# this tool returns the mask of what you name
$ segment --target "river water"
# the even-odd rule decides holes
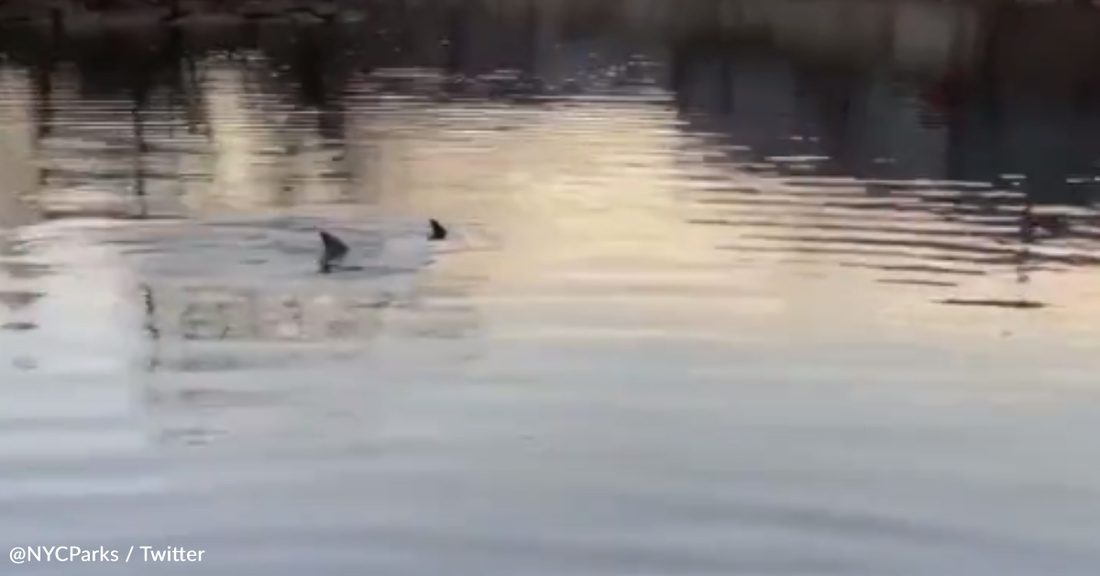
[[[765,43],[687,43],[611,21],[515,19],[485,13],[412,17],[404,12],[356,27],[279,27],[56,41],[8,36],[0,72],[0,489],[0,540],[6,547],[67,545],[119,551],[119,563],[26,562],[4,574],[127,574],[814,575],[1095,575],[1100,568],[1100,470],[1092,441],[1100,432],[1100,408],[1092,376],[1100,368],[1094,192],[1099,174],[1095,106],[978,77],[965,85],[898,65],[811,61]],[[317,275],[318,227],[344,238],[360,271]],[[201,562],[149,563],[140,547],[204,550]],[[426,242],[428,217],[450,228],[445,242]]]

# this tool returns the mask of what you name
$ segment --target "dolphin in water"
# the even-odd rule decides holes
[[[322,252],[319,258],[319,272],[325,274],[338,270],[352,270],[361,269],[361,267],[343,265],[343,261],[350,250],[347,244],[334,235],[323,230],[318,230],[322,243]],[[436,219],[429,219],[430,230],[427,238],[430,242],[444,240],[449,233]]]

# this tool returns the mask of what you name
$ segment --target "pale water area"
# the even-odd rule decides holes
[[[585,16],[509,16],[487,11],[433,12],[423,6],[381,15],[358,28],[277,27],[55,41],[6,35],[0,77],[0,526],[2,547],[63,545],[126,551],[133,545],[205,550],[202,563],[108,563],[34,562],[3,567],[2,574],[645,575],[1089,575],[1100,573],[1100,427],[1096,183],[1096,106],[985,82],[952,92],[902,66],[811,62],[765,43],[697,42]],[[318,226],[344,237],[359,271],[317,275]],[[452,232],[444,242],[426,242],[427,218],[440,219]]]

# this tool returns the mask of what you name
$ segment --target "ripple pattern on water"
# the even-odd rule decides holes
[[[1096,574],[1100,475],[1088,439],[1095,435],[1096,297],[1095,147],[1076,136],[1032,146],[1029,135],[1075,131],[1096,121],[1087,109],[1070,119],[1000,84],[974,91],[929,81],[929,65],[867,69],[811,61],[790,42],[726,45],[720,35],[674,33],[639,15],[630,25],[597,17],[600,8],[526,12],[510,5],[385,3],[361,27],[303,26],[70,39],[49,46],[24,34],[0,42],[0,336],[0,527],[0,541],[13,545],[172,546],[206,550],[201,569],[212,573],[773,574]],[[320,276],[318,228],[347,241],[356,270]],[[93,574],[149,573],[144,563],[81,565]],[[452,232],[445,242],[427,242],[427,217],[441,220]],[[37,562],[17,567],[28,574],[59,574],[73,567]],[[153,566],[184,574],[196,565]]]

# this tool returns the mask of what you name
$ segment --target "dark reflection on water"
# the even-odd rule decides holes
[[[1089,443],[1100,416],[1088,401],[1095,369],[1098,142],[1096,15],[1083,9],[777,1],[643,8],[641,2],[368,2],[366,23],[128,32],[66,38],[12,31],[0,39],[0,432],[0,525],[21,526],[17,544],[170,545],[209,550],[203,568],[218,573],[496,573],[921,574],[1095,574],[1100,478]],[[361,273],[314,275],[320,225],[348,240]],[[1016,47],[1042,43],[1036,28],[1065,31],[1042,67]],[[428,216],[447,223],[453,236],[439,245],[423,238]]]
[[[736,172],[738,183],[697,182],[715,195],[699,194],[700,223],[750,225],[761,241],[775,239],[766,227],[779,227],[784,237],[813,250],[861,253],[869,243],[881,254],[923,247],[980,264],[1092,264],[1090,249],[1095,233],[1088,214],[1066,208],[1090,208],[1097,188],[1095,109],[1084,96],[1068,102],[1019,88],[997,62],[999,36],[990,33],[993,56],[978,54],[962,64],[944,61],[938,69],[873,68],[798,60],[765,43],[726,42],[701,33],[654,38],[614,32],[611,23],[575,38],[567,19],[541,18],[535,7],[496,15],[475,4],[378,9],[379,21],[364,30],[346,27],[265,28],[249,34],[175,30],[166,36],[125,36],[42,43],[9,39],[9,76],[22,76],[41,154],[36,192],[39,219],[92,214],[127,218],[182,217],[191,211],[180,203],[197,188],[211,187],[223,196],[243,181],[211,164],[246,161],[262,199],[247,200],[281,208],[313,202],[362,202],[377,185],[378,148],[367,141],[348,146],[346,109],[382,101],[389,92],[451,103],[455,107],[530,101],[553,107],[581,106],[586,97],[635,97],[661,108],[671,93],[685,137],[702,141],[698,152]],[[719,218],[734,207],[757,204],[815,210],[850,210],[853,214],[811,224],[792,234],[791,225],[763,215],[751,222]],[[225,158],[225,146],[212,141],[211,123],[223,122],[247,128],[256,146],[237,161]],[[221,118],[210,98],[243,100],[242,117]],[[928,216],[962,226],[916,227],[910,219]],[[1074,244],[1051,254],[1026,248],[1040,243]],[[1090,90],[1096,81],[1088,76],[1071,93]],[[80,108],[66,106],[74,98],[88,103]]]

